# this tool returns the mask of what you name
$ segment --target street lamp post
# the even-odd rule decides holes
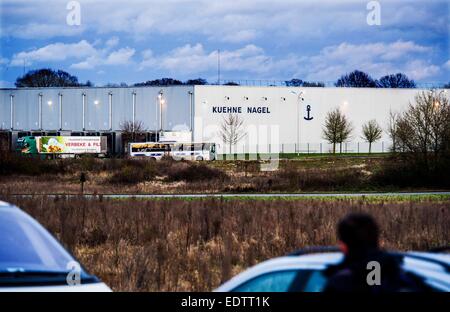
[[[82,128],[83,132],[84,132],[86,128],[86,123],[85,125],[86,119],[86,94],[84,91],[82,94]]]
[[[113,127],[113,123],[112,125],[113,119],[113,108],[112,104],[113,98],[112,100],[113,93],[111,92],[108,93],[109,115],[109,131],[112,131]]]
[[[189,117],[189,121],[190,125],[189,126],[191,134],[191,141],[193,141],[193,93],[192,91],[188,91],[189,99],[189,108],[190,112]]]
[[[136,102],[136,91],[133,91],[132,94],[132,131],[134,135],[135,127],[135,118]]]
[[[158,95],[159,105],[160,117],[159,115],[160,123],[160,132],[159,137],[160,139],[163,132],[163,107],[164,101],[163,94],[163,90],[160,90]]]
[[[39,112],[38,127],[41,132],[42,130],[42,99],[43,95],[44,94],[40,93],[39,94],[38,100],[39,98],[38,105],[38,114]]]
[[[12,132],[14,129],[14,117],[15,119],[14,112],[14,94],[11,94],[10,97],[10,127]]]
[[[300,116],[299,118],[300,112],[299,110],[300,104],[303,100],[304,102],[303,94],[304,96],[304,92],[302,91],[298,92],[294,91],[291,91],[291,93],[297,96],[297,142],[296,151],[298,155],[299,153],[300,144],[299,137],[300,139],[299,130]]]
[[[58,93],[59,110],[59,130],[61,131],[63,128],[62,122],[63,118],[62,104],[63,98],[61,97],[63,97],[62,93]]]

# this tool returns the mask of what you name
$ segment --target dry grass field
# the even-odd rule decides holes
[[[87,177],[83,192],[92,194],[123,193],[209,193],[217,192],[232,193],[306,192],[420,190],[449,189],[450,180],[436,179],[427,180],[407,173],[411,171],[402,168],[402,161],[384,156],[357,157],[341,156],[305,157],[297,159],[281,160],[277,171],[261,171],[261,161],[233,161],[195,162],[167,160],[153,162],[147,159],[97,159],[93,158],[48,160],[6,154],[0,156],[0,189],[10,193],[33,194],[40,193],[77,194],[81,191],[79,179],[82,171]]]
[[[303,247],[336,244],[335,225],[339,218],[351,211],[364,211],[376,216],[382,230],[382,246],[388,249],[413,250],[426,250],[433,247],[450,244],[450,198],[441,196],[422,198],[363,198],[355,199],[345,198],[303,199],[292,200],[271,198],[262,200],[240,198],[232,199],[208,198],[202,199],[138,200],[132,199],[118,200],[71,198],[51,198],[40,196],[15,198],[4,195],[2,199],[15,203],[37,219],[63,242],[85,266],[92,273],[96,274],[115,291],[210,291],[227,279],[250,266],[269,258],[282,255]]]

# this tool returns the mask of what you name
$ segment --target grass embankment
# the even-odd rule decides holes
[[[431,202],[445,202],[450,200],[450,194],[428,194],[406,195],[397,194],[395,195],[362,195],[364,196],[342,195],[337,196],[331,195],[330,196],[324,195],[316,196],[312,195],[304,196],[253,196],[249,194],[247,195],[220,196],[214,197],[224,201],[231,200],[253,201],[257,200],[268,201],[308,201],[312,200],[317,201],[328,201],[351,200],[360,200],[372,203],[381,203],[385,202],[389,203],[396,202],[420,202],[424,201]],[[146,198],[132,197],[132,199],[145,201],[150,200],[173,200],[173,198],[167,197],[160,197]],[[181,199],[189,201],[202,200],[211,197],[186,196]],[[110,198],[113,200],[128,200],[131,198]]]
[[[277,171],[263,171],[266,161],[231,161],[193,162],[166,160],[155,162],[145,159],[97,159],[93,158],[77,159],[45,160],[7,155],[0,158],[0,188],[10,193],[55,193],[76,194],[80,192],[80,184],[79,179],[81,172],[86,173],[87,180],[84,186],[85,193],[96,194],[169,193],[270,193],[325,192],[356,192],[434,190],[448,189],[450,182],[439,179],[427,180],[409,176],[409,171],[403,169],[401,161],[391,157],[356,157],[344,156],[303,157],[296,159],[274,161]]]
[[[249,198],[212,198],[148,200],[123,199],[119,200],[100,198],[91,199],[75,198],[51,198],[43,196],[21,198],[7,197],[1,198],[15,203],[36,218],[62,241],[91,272],[97,275],[116,291],[201,291],[213,289],[232,276],[258,262],[309,246],[336,245],[335,225],[342,216],[352,211],[362,211],[370,213],[378,220],[381,228],[381,243],[384,248],[398,250],[423,250],[450,244],[450,200],[446,196],[433,196],[427,197],[370,198],[295,198],[267,198],[256,200]]]

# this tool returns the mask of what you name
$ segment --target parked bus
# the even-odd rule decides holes
[[[187,143],[165,142],[143,142],[141,143],[130,143],[130,147],[129,149],[131,157],[150,157],[156,160],[160,159],[164,156],[170,156],[177,160],[216,160],[216,149],[214,143],[195,143],[191,142]]]
[[[170,144],[166,143],[150,142],[144,142],[140,143],[129,143],[129,152],[131,157],[149,157],[156,160],[160,160],[164,155],[170,155]]]
[[[190,160],[216,160],[216,149],[214,143],[175,143],[171,145],[171,155],[174,159],[179,160],[183,159]]]

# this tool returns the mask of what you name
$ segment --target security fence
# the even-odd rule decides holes
[[[218,82],[212,82],[208,84],[213,85],[228,85],[251,86],[258,86],[271,87],[269,86],[278,87],[315,87],[340,88],[342,87],[336,87],[335,81],[326,81],[314,82],[311,84],[304,84],[296,85],[292,82],[288,80],[272,80],[238,79],[225,79]],[[436,89],[445,88],[449,83],[441,82],[416,82],[415,84],[417,89]]]
[[[300,154],[329,154],[333,153],[333,144],[323,142],[321,143],[279,144],[238,144],[230,146],[222,144],[216,144],[217,152],[219,154]],[[386,153],[391,151],[392,143],[383,141],[381,142],[373,142],[369,151],[369,142],[347,142],[335,145],[335,153],[347,153],[359,154],[378,153]]]

